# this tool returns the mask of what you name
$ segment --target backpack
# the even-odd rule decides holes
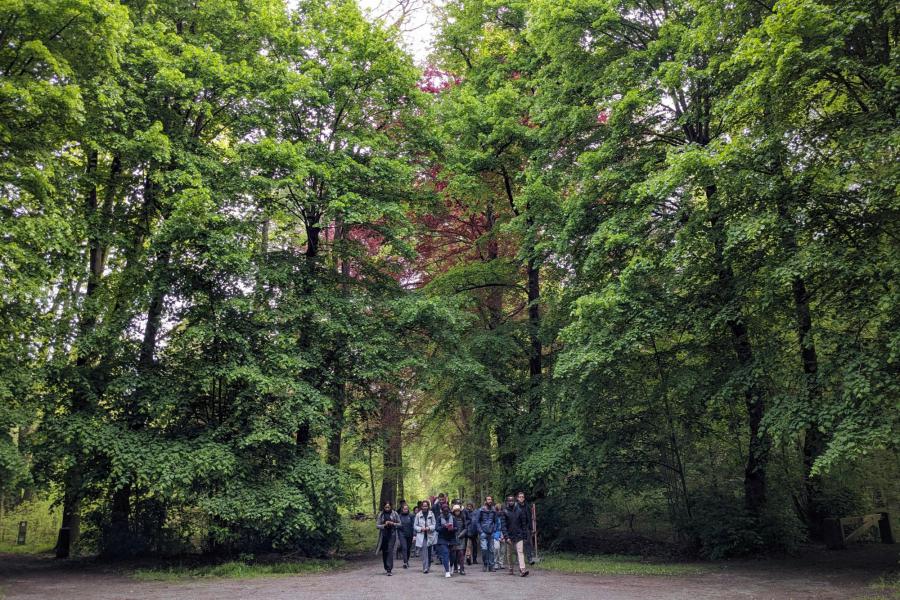
[[[476,522],[480,515],[480,508],[471,512],[469,518],[467,529],[467,534],[471,537],[477,536],[478,532],[476,526]]]

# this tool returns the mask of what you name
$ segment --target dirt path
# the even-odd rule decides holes
[[[89,564],[61,564],[47,558],[0,555],[0,598],[7,600],[80,600],[169,599],[214,600],[247,599],[273,600],[300,599],[347,600],[382,598],[393,600],[420,600],[424,598],[447,597],[486,598],[492,600],[550,600],[759,599],[793,599],[840,600],[870,596],[872,592],[865,584],[880,572],[880,566],[838,568],[834,565],[810,563],[800,565],[778,562],[740,563],[717,567],[707,574],[675,577],[573,575],[535,569],[528,578],[513,577],[505,573],[484,573],[478,568],[470,569],[470,575],[446,579],[437,571],[426,575],[415,569],[395,571],[394,577],[385,577],[377,560],[356,562],[346,569],[326,574],[235,580],[216,579],[185,582],[138,582],[126,576]]]

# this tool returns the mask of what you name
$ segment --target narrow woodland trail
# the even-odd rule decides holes
[[[388,598],[392,600],[416,600],[439,597],[489,598],[493,600],[556,600],[751,599],[802,599],[831,600],[872,597],[873,593],[865,584],[874,577],[872,569],[836,568],[834,564],[815,564],[784,566],[769,561],[716,567],[708,574],[678,577],[573,575],[535,569],[528,578],[513,577],[505,573],[488,574],[472,568],[469,575],[446,579],[439,573],[422,574],[418,569],[398,570],[393,577],[384,577],[378,560],[359,561],[340,571],[325,574],[237,580],[220,579],[185,582],[138,582],[124,575],[89,567],[59,564],[50,559],[0,555],[0,598],[7,600],[32,600],[54,598],[70,600],[177,599],[218,600],[241,599],[285,600],[293,599],[354,600],[364,598]]]

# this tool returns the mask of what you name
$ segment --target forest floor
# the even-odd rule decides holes
[[[140,581],[129,575],[128,567],[103,565],[90,561],[57,562],[48,556],[0,554],[0,598],[7,600],[58,598],[67,600],[176,599],[218,600],[233,599],[317,599],[354,600],[364,598],[389,598],[393,600],[417,600],[450,594],[497,600],[578,600],[729,599],[897,599],[896,585],[880,590],[875,582],[886,573],[897,573],[897,547],[872,545],[835,553],[816,552],[803,557],[782,560],[736,561],[704,564],[704,573],[677,576],[579,575],[534,568],[528,578],[514,577],[504,573],[483,573],[478,566],[470,567],[468,575],[445,579],[439,567],[426,576],[411,564],[410,569],[396,569],[393,578],[384,576],[379,561],[370,556],[348,562],[343,568],[324,573],[242,579],[192,579],[172,581]]]

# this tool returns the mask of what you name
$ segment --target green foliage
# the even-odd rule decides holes
[[[50,499],[43,498],[23,501],[12,509],[7,508],[0,516],[0,553],[6,553],[39,554],[49,552],[54,546],[58,529],[59,510]],[[26,537],[26,543],[21,546],[17,544],[18,527],[21,521],[27,522]]]
[[[666,563],[643,561],[633,557],[612,555],[594,556],[579,554],[558,553],[542,555],[538,568],[577,574],[606,575],[659,576],[673,576],[698,575],[708,572],[708,568],[692,564]]]
[[[702,557],[714,560],[750,555],[792,553],[798,549],[804,538],[804,533],[797,516],[788,510],[770,510],[760,515],[749,513],[734,498],[713,494],[697,495],[693,499],[695,506],[702,507],[702,516],[697,516],[682,526],[697,546],[696,551]]]
[[[0,5],[0,495],[6,507],[38,490],[59,493],[63,522],[80,546],[113,555],[202,551],[233,554],[275,551],[322,555],[347,542],[342,510],[376,501],[376,472],[384,499],[448,490],[476,499],[523,488],[538,501],[543,535],[555,536],[614,517],[712,558],[793,548],[828,516],[896,506],[900,438],[900,300],[897,11],[883,2],[810,0],[539,1],[453,0],[445,3],[425,81],[393,30],[367,21],[354,1],[208,0],[3,0]]]

